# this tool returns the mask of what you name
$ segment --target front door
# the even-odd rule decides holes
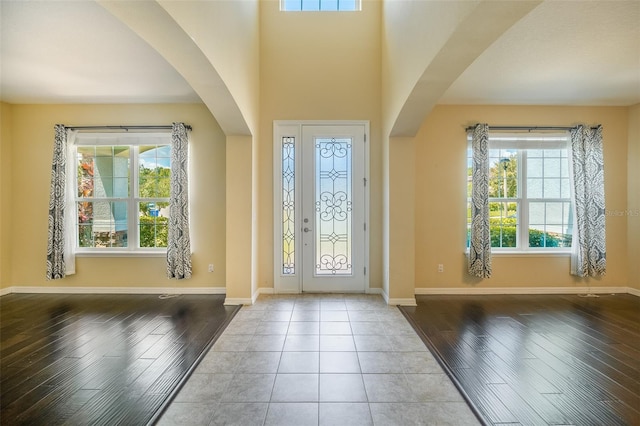
[[[366,288],[366,190],[365,147],[367,126],[362,124],[301,124],[290,128],[298,130],[298,134],[284,133],[275,141],[283,146],[280,156],[280,187],[276,194],[280,194],[279,214],[281,224],[278,253],[282,253],[282,265],[276,265],[276,291],[328,292],[364,292]],[[291,278],[288,285],[277,285],[283,278]]]

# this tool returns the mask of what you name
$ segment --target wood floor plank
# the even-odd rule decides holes
[[[417,296],[418,306],[400,308],[429,348],[450,373],[472,407],[486,424],[567,424],[640,425],[640,298],[630,295],[608,295],[597,298],[583,298],[576,295],[510,295],[506,296]]]
[[[1,425],[64,424],[145,424],[165,406],[198,360],[239,309],[223,305],[224,295],[185,295],[168,299],[160,299],[154,295],[46,295],[12,294],[0,298],[0,410]]]

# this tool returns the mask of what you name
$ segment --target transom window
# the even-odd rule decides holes
[[[491,246],[496,251],[570,251],[573,229],[573,214],[570,190],[568,147],[568,135],[511,135],[498,134],[489,136],[489,201]],[[469,244],[471,221],[471,163],[472,153],[469,145],[467,156],[467,194],[468,198],[467,211],[467,248]]]
[[[171,134],[156,134],[78,134],[75,145],[77,173],[75,182],[77,190],[75,202],[77,211],[77,224],[76,246],[78,252],[111,251],[153,251],[167,248],[171,167]]]
[[[359,11],[361,7],[360,4],[360,0],[281,0],[281,10],[284,11]]]

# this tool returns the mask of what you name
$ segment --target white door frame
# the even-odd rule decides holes
[[[369,159],[370,153],[369,120],[311,121],[275,120],[273,127],[273,196],[274,208],[273,212],[274,252],[274,293],[299,293],[303,292],[302,283],[302,258],[301,254],[302,240],[301,236],[302,222],[302,205],[301,156],[296,153],[295,161],[287,163],[294,168],[294,179],[290,180],[294,194],[290,200],[296,207],[292,217],[294,223],[290,222],[285,225],[283,221],[283,171],[282,150],[284,138],[291,138],[286,141],[294,144],[296,152],[301,151],[302,136],[303,126],[328,126],[332,127],[347,126],[362,126],[364,131],[364,173],[365,177],[364,212],[366,229],[364,233],[364,251],[365,283],[362,292],[368,292],[370,283],[369,253],[370,193],[370,174]],[[292,231],[294,244],[295,244],[291,261],[295,267],[285,272],[284,264],[283,231],[285,226]]]

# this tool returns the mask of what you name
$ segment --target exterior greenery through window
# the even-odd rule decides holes
[[[111,137],[79,137],[76,148],[77,168],[77,246],[81,251],[110,250],[127,251],[146,250],[167,247],[168,233],[170,179],[171,173],[171,153],[170,138],[167,134],[155,139],[141,138],[133,138],[129,141],[121,137],[116,141]],[[126,146],[121,142],[132,142]],[[118,142],[113,145],[108,142]]]
[[[490,135],[489,142],[489,200],[491,247],[499,251],[505,250],[530,251],[569,251],[572,238],[573,214],[571,202],[567,135]],[[471,194],[471,150],[469,146],[467,157],[467,192],[468,196],[467,215],[467,248],[469,244],[471,220],[470,200]]]

